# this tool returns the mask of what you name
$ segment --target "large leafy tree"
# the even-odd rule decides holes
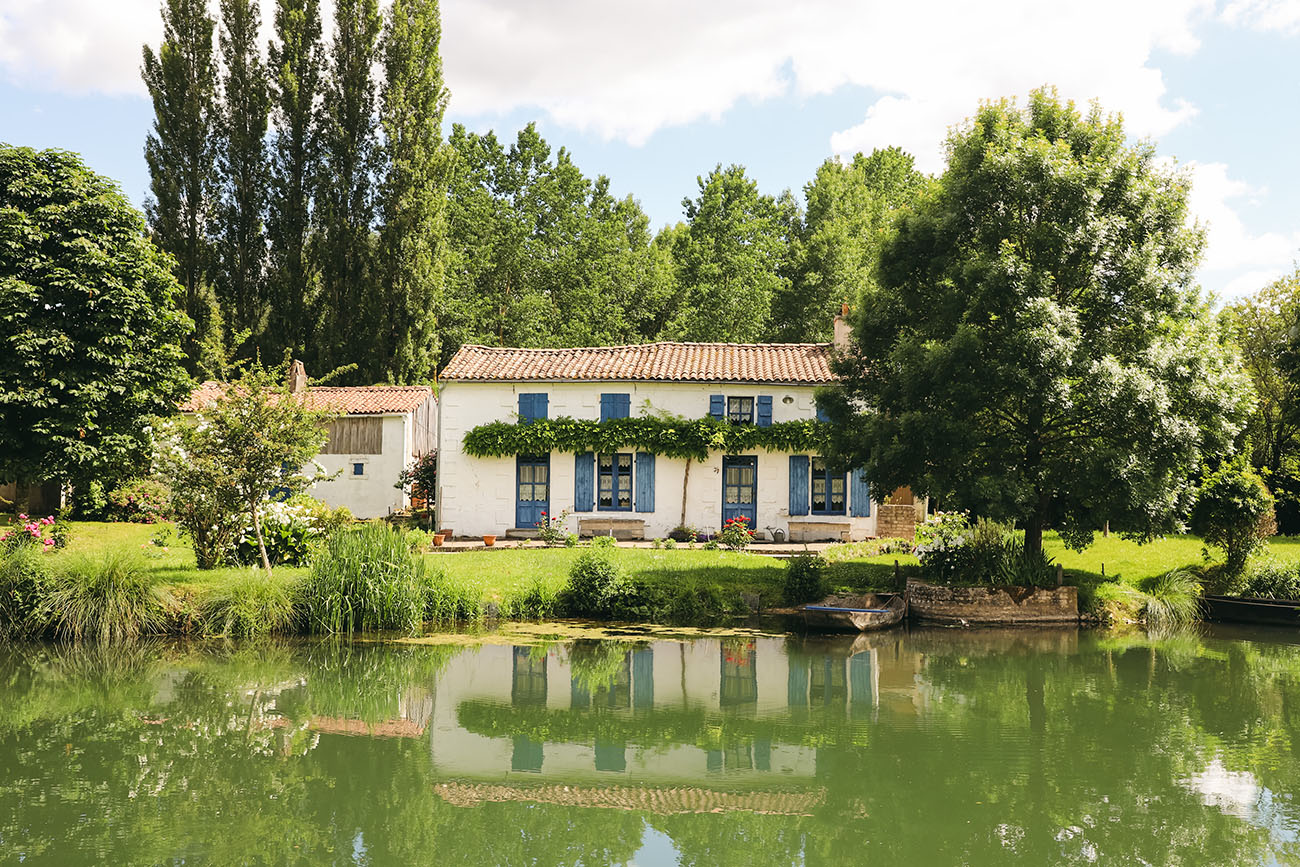
[[[323,53],[319,0],[276,0],[274,21],[275,37],[269,50],[273,129],[270,160],[269,208],[267,224],[270,308],[267,346],[275,358],[286,347],[301,355],[310,333],[309,303],[315,296],[316,286],[308,252],[316,162],[319,155],[319,105],[322,82]]]
[[[220,268],[214,285],[229,328],[256,333],[264,331],[267,303],[265,287],[266,240],[264,219],[269,175],[265,143],[270,105],[267,72],[258,44],[260,13],[257,0],[222,0],[220,46],[224,77],[217,122],[218,137],[217,158],[221,188],[221,200],[217,247]]]
[[[756,184],[739,164],[724,168],[719,164],[710,174],[698,178],[699,196],[682,200],[687,224],[673,248],[679,285],[675,314],[666,327],[667,335],[677,339],[697,341],[754,342],[765,339],[771,330],[773,300],[788,289],[788,279],[783,275],[799,210],[788,193],[777,199],[760,193]]]
[[[374,312],[376,308],[372,227],[375,221],[374,176],[377,150],[376,85],[373,73],[382,21],[376,0],[338,0],[335,11],[335,29],[322,107],[321,142],[315,216],[320,227],[315,239],[321,289],[318,299],[319,326],[312,347],[317,368],[330,369],[357,361],[359,348],[373,346]],[[368,365],[360,367],[363,375],[368,372]]]
[[[554,346],[641,342],[656,335],[664,321],[663,307],[672,293],[672,263],[666,248],[653,244],[646,215],[632,198],[615,199],[606,178],[587,179],[564,148],[555,153],[532,125],[526,126],[507,149],[492,133],[477,135],[457,125],[449,138],[456,155],[450,180],[449,231],[451,240],[447,292],[439,325],[444,359],[464,342],[533,346]]]
[[[891,233],[895,216],[918,199],[931,181],[915,169],[913,158],[899,148],[877,149],[869,155],[858,154],[848,163],[833,157],[825,161],[805,188],[806,213],[796,233],[790,259],[790,281],[774,300],[773,335],[782,342],[829,341],[833,319],[843,302],[855,305],[862,288],[874,283],[880,248]]]
[[[92,172],[72,153],[0,146],[0,478],[29,482],[123,477],[139,466],[149,447],[150,418],[173,413],[190,388],[181,345],[192,326],[175,304],[182,291],[171,271],[173,261],[150,242],[142,219],[112,182]]]
[[[164,36],[157,53],[147,45],[143,47],[143,78],[153,103],[155,119],[144,149],[151,180],[150,195],[144,206],[156,242],[175,259],[175,272],[184,291],[179,298],[183,311],[199,325],[195,337],[209,343],[219,338],[221,322],[212,294],[211,281],[213,265],[211,243],[218,200],[215,143],[217,71],[213,51],[214,22],[203,0],[165,0],[162,9]],[[198,361],[203,351],[199,345],[190,345],[189,352]]]
[[[380,98],[380,119],[384,134],[383,177],[378,195],[382,226],[379,238],[379,306],[377,344],[371,378],[402,382],[424,381],[433,378],[438,357],[436,309],[442,294],[447,247],[446,206],[449,153],[443,142],[441,129],[448,96],[443,80],[439,47],[441,32],[437,0],[395,0],[388,13],[382,48],[385,79]]]
[[[1144,539],[1181,526],[1194,497],[1194,480],[1207,458],[1229,453],[1250,407],[1250,384],[1191,283],[1204,236],[1188,222],[1186,177],[1161,166],[1150,144],[1128,145],[1121,122],[1094,106],[1085,116],[1050,90],[1038,90],[1023,111],[1007,100],[988,104],[948,139],[949,164],[934,194],[924,197],[881,253],[880,284],[866,292],[856,316],[853,353],[839,364],[845,388],[827,399],[843,457],[863,467],[877,491],[905,485],[984,515],[1023,521],[1028,552],[1040,551],[1043,528],[1055,519],[1072,545],[1084,545],[1103,522]]]
[[[1252,465],[1268,485],[1277,501],[1278,531],[1284,535],[1300,533],[1300,362],[1300,354],[1296,351],[1300,322],[1300,271],[1272,282],[1255,294],[1225,308],[1223,315],[1238,345],[1258,398],[1245,432]]]

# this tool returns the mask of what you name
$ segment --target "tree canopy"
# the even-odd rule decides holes
[[[1250,388],[1237,356],[1191,284],[1204,236],[1188,219],[1186,176],[1161,166],[1150,144],[1128,145],[1121,121],[1093,106],[1086,115],[1047,88],[1033,93],[1024,109],[1007,100],[987,104],[948,139],[949,163],[935,190],[899,221],[898,232],[881,250],[879,286],[868,287],[856,316],[853,352],[838,364],[846,388],[825,400],[837,429],[837,450],[854,464],[863,465],[874,488],[887,491],[902,485],[989,517],[1024,521],[1027,550],[1040,551],[1043,526],[1054,519],[1072,545],[1085,545],[1102,522],[1142,538],[1179,528],[1194,500],[1195,480],[1208,458],[1229,453],[1250,407]]]
[[[0,145],[0,362],[0,478],[29,482],[57,479],[77,482],[99,476],[120,477],[148,454],[150,418],[173,413],[190,388],[181,345],[193,327],[176,305],[182,289],[172,274],[173,261],[148,240],[142,215],[131,207],[115,184],[93,172],[74,154]]]

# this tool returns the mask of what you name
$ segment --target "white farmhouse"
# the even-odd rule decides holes
[[[640,345],[542,350],[463,345],[442,373],[439,396],[439,523],[459,536],[529,535],[543,516],[571,512],[566,530],[584,535],[611,534],[621,538],[659,538],[682,525],[714,533],[730,518],[744,516],[762,537],[778,529],[791,541],[862,539],[881,534],[910,536],[915,513],[910,492],[900,491],[890,500],[893,513],[905,519],[902,531],[879,524],[881,505],[860,473],[835,467],[818,454],[756,450],[738,454],[710,453],[704,463],[628,449],[615,454],[522,454],[498,458],[474,458],[463,450],[463,440],[468,431],[490,422],[566,417],[593,420],[665,413],[690,419],[712,416],[736,424],[763,426],[816,417],[815,389],[837,382],[830,365],[833,344],[717,344],[662,342]],[[837,338],[846,339],[847,325],[837,318]]]
[[[289,377],[291,391],[304,394],[309,407],[333,409],[340,417],[329,424],[329,440],[315,460],[336,478],[315,485],[307,492],[333,507],[345,506],[358,518],[382,517],[409,504],[409,498],[396,486],[401,470],[434,448],[438,405],[430,386],[372,386],[356,387],[308,386],[301,362],[294,362]],[[220,382],[208,381],[201,384],[181,408],[183,412],[194,412],[219,397],[224,387]]]

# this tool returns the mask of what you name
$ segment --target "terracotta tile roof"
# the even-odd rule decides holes
[[[463,345],[440,375],[443,380],[477,381],[592,380],[639,381],[829,383],[837,380],[830,368],[831,344],[741,344],[660,342],[638,345],[552,349],[509,348]]]
[[[437,784],[434,789],[445,801],[457,806],[477,806],[487,802],[521,801],[572,806],[646,811],[662,815],[701,813],[744,812],[775,815],[806,816],[825,802],[826,791],[819,787],[805,791],[785,792],[754,791],[744,792],[726,792],[697,787],[582,786],[554,784],[522,786],[454,781]]]
[[[308,388],[306,392],[308,404],[314,408],[330,408],[342,414],[353,415],[403,413],[414,411],[432,396],[432,389],[427,386],[374,386],[352,387],[321,386]],[[180,408],[182,412],[194,412],[218,398],[224,390],[224,384],[214,381],[206,381],[201,384]]]

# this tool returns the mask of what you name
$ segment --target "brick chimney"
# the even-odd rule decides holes
[[[293,394],[299,394],[305,392],[307,385],[307,377],[304,364],[298,360],[294,360],[291,365],[288,375],[287,384],[289,391]]]
[[[834,319],[833,334],[833,347],[835,351],[847,354],[850,350],[850,342],[851,326],[848,319],[850,309],[848,303],[843,303],[840,312]]]

